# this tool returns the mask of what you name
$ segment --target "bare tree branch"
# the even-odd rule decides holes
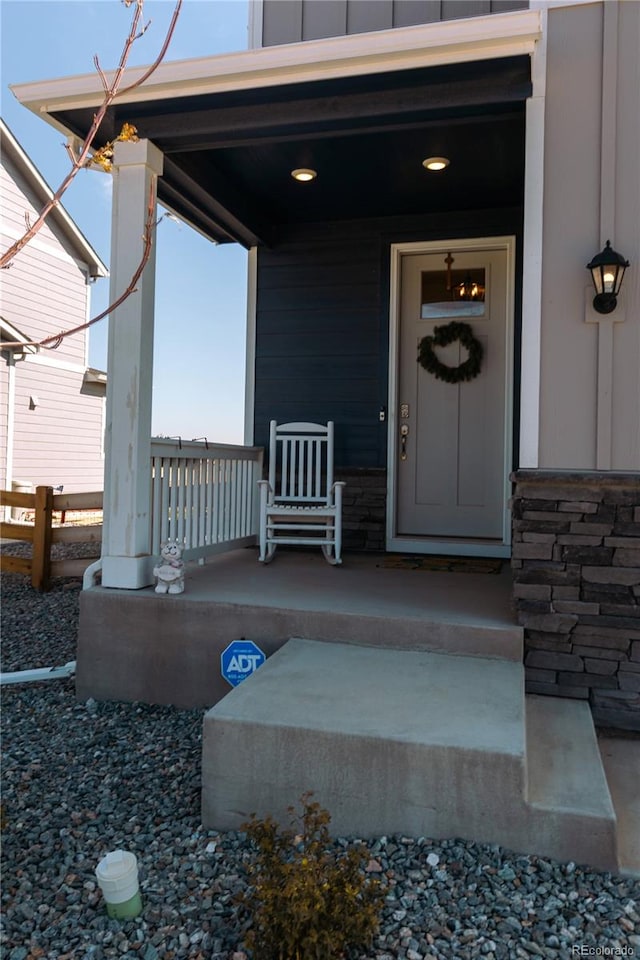
[[[47,349],[57,349],[64,339],[89,328],[112,313],[129,297],[137,291],[137,284],[150,258],[155,230],[163,218],[157,221],[154,219],[155,205],[155,193],[152,186],[149,195],[143,240],[143,248],[140,261],[126,289],[107,308],[87,322],[38,341],[23,342],[19,341],[11,342],[1,342],[2,349],[12,349],[28,347],[43,347]]]
[[[102,104],[94,116],[93,121],[80,150],[72,163],[70,171],[51,198],[42,209],[38,217],[18,240],[14,242],[0,258],[0,268],[6,268],[15,257],[41,229],[52,210],[59,205],[62,197],[76,176],[79,170],[87,164],[93,142],[111,104],[118,95],[141,85],[156,70],[165,54],[174,32],[178,16],[183,0],[177,0],[173,16],[160,55],[141,78],[121,91],[120,87],[131,50],[135,41],[140,34],[139,27],[143,9],[144,0],[128,0],[127,6],[136,4],[129,32],[124,44],[118,67],[110,84],[98,63],[95,64],[103,83],[108,82]]]
[[[119,93],[123,94],[134,88],[143,84],[155,71],[165,57],[168,47],[174,32],[182,3],[182,0],[178,0],[176,4],[170,25],[167,32],[163,46],[154,62],[140,79],[128,87],[123,88]],[[147,24],[143,32],[148,28],[149,24]]]
[[[103,88],[104,92],[108,97],[109,91],[109,86],[108,81],[104,72],[101,66],[100,61],[98,55],[94,55],[93,60],[95,68],[100,78]]]

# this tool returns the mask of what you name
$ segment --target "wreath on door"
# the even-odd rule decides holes
[[[456,383],[473,380],[480,373],[483,355],[483,348],[481,343],[474,335],[470,325],[462,322],[453,321],[448,324],[435,327],[432,335],[423,337],[419,344],[418,361],[422,367],[437,378],[450,383]],[[434,348],[446,346],[458,340],[468,350],[468,358],[462,363],[456,367],[450,367],[440,361],[437,356]]]

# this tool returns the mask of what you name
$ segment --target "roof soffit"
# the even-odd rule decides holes
[[[373,216],[391,208],[402,165],[397,146],[414,129],[426,140],[445,139],[444,128],[476,123],[481,116],[489,123],[520,109],[530,92],[530,54],[540,33],[540,18],[536,10],[511,13],[286,45],[202,60],[163,64],[142,89],[130,91],[111,108],[101,131],[104,140],[115,138],[124,120],[137,126],[141,136],[151,139],[165,153],[165,170],[157,188],[160,200],[211,239],[220,242],[238,241],[246,246],[268,242],[276,223],[312,217],[318,210],[329,219],[360,215],[364,208]],[[291,155],[323,151],[345,170],[360,141],[370,143],[396,169],[382,170],[371,195],[389,191],[389,201],[378,210],[364,198],[350,210],[351,192],[340,180],[329,201],[319,188],[307,210],[300,194],[293,197],[286,167]],[[94,76],[14,87],[17,97],[64,132],[84,136],[101,94]],[[520,126],[514,125],[502,153],[509,153],[511,164],[520,162]],[[470,183],[480,203],[490,195],[478,180]],[[135,77],[135,71],[128,71],[127,84]]]

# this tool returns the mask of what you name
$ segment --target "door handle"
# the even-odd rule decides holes
[[[401,443],[401,460],[404,461],[407,459],[406,445],[407,439],[409,432],[409,428],[408,424],[402,424],[400,429]]]

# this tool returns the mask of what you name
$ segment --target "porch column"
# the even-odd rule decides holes
[[[151,525],[150,487],[151,483],[150,450],[152,398],[155,273],[155,236],[150,257],[133,294],[111,315],[109,331],[106,417],[104,515],[102,558],[102,582],[104,586],[135,589],[151,584],[153,560],[150,555]],[[157,177],[162,173],[163,155],[150,141],[116,143],[114,149],[110,297],[113,302],[129,285],[143,255],[143,242],[151,197],[155,216]]]

